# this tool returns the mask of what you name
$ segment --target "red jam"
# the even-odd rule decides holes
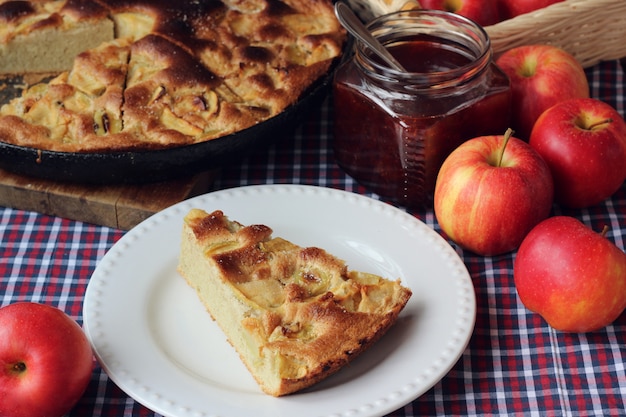
[[[503,134],[509,125],[510,91],[508,78],[492,63],[490,52],[481,65],[461,44],[420,35],[387,44],[388,49],[410,74],[395,74],[390,70],[386,74],[382,64],[365,49],[357,52],[356,57],[338,68],[334,84],[334,100],[335,128],[334,147],[336,159],[342,168],[357,181],[376,193],[406,206],[419,207],[431,201],[439,168],[447,156],[463,142],[473,137],[490,134]]]

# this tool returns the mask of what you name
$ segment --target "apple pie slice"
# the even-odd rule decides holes
[[[108,17],[108,8],[95,2],[82,0],[50,1],[22,1],[0,0],[0,74],[47,73],[58,73],[71,68],[75,58],[79,53],[114,39],[114,24]]]
[[[47,143],[46,147],[64,151],[72,152],[78,149],[95,150],[116,148],[115,143],[123,143],[126,147],[131,141],[130,136],[122,133],[122,105],[131,43],[126,39],[118,39],[81,53],[76,58],[72,70],[62,73],[46,83],[36,84],[23,92],[21,96],[4,105],[0,114],[0,137],[11,143],[40,148]]]
[[[193,208],[184,219],[180,257],[178,269],[222,330],[263,391],[273,396],[286,395],[310,386],[339,370],[376,341],[394,324],[412,293],[398,281],[388,280],[372,274],[348,270],[344,262],[320,248],[298,246],[286,240],[272,236],[272,230],[264,225],[245,226],[230,220],[220,211],[209,213]]]

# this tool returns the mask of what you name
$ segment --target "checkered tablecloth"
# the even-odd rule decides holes
[[[477,257],[458,249],[471,275],[477,296],[477,313],[475,330],[467,348],[458,362],[444,378],[420,398],[390,414],[395,417],[448,415],[452,416],[517,415],[543,416],[626,415],[626,313],[604,330],[586,334],[567,334],[554,331],[537,315],[526,310],[516,295],[512,273],[514,254],[492,257]],[[0,305],[26,300],[56,305],[81,323],[83,297],[92,272],[103,255],[125,233],[118,230],[7,208],[0,208]],[[267,183],[312,184],[369,194],[336,166],[329,145],[331,138],[330,106],[327,100],[319,109],[310,113],[295,132],[279,132],[274,145],[244,160],[242,164],[223,169],[213,185],[215,189]],[[155,413],[135,402],[109,380],[99,366],[94,372],[87,392],[69,416],[155,416]],[[573,215],[599,231],[605,224],[610,227],[609,237],[622,249],[626,246],[626,187],[622,188],[613,198],[593,208],[559,213]],[[609,103],[625,115],[626,76],[619,62],[607,62],[587,70],[593,96]],[[432,209],[411,212],[439,232]]]

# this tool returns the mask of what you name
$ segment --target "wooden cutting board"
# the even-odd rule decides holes
[[[192,177],[157,183],[136,185],[90,185],[62,183],[27,177],[8,172],[0,169],[0,205],[17,209],[27,210],[124,230],[128,230],[151,215],[185,199],[208,191],[214,177],[215,172],[205,172]]]

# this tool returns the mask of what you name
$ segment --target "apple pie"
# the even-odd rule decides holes
[[[228,218],[220,210],[209,213],[199,209],[193,209],[185,216],[178,269],[221,329],[263,391],[271,396],[283,396],[311,386],[342,368],[381,337],[395,322],[412,293],[398,281],[389,280],[370,273],[350,271],[343,261],[317,247],[302,247],[278,237],[272,237],[272,230],[264,225],[245,226]]]
[[[0,28],[0,64],[12,59],[12,64],[0,68],[0,73],[57,72],[60,64],[47,57],[74,54],[68,68],[48,81],[32,85],[0,109],[0,141],[45,150],[71,152],[95,152],[161,149],[207,141],[239,131],[273,117],[298,100],[313,83],[327,73],[333,61],[340,55],[346,35],[335,18],[330,0],[180,0],[128,0],[0,1]],[[68,42],[76,47],[65,48]]]

